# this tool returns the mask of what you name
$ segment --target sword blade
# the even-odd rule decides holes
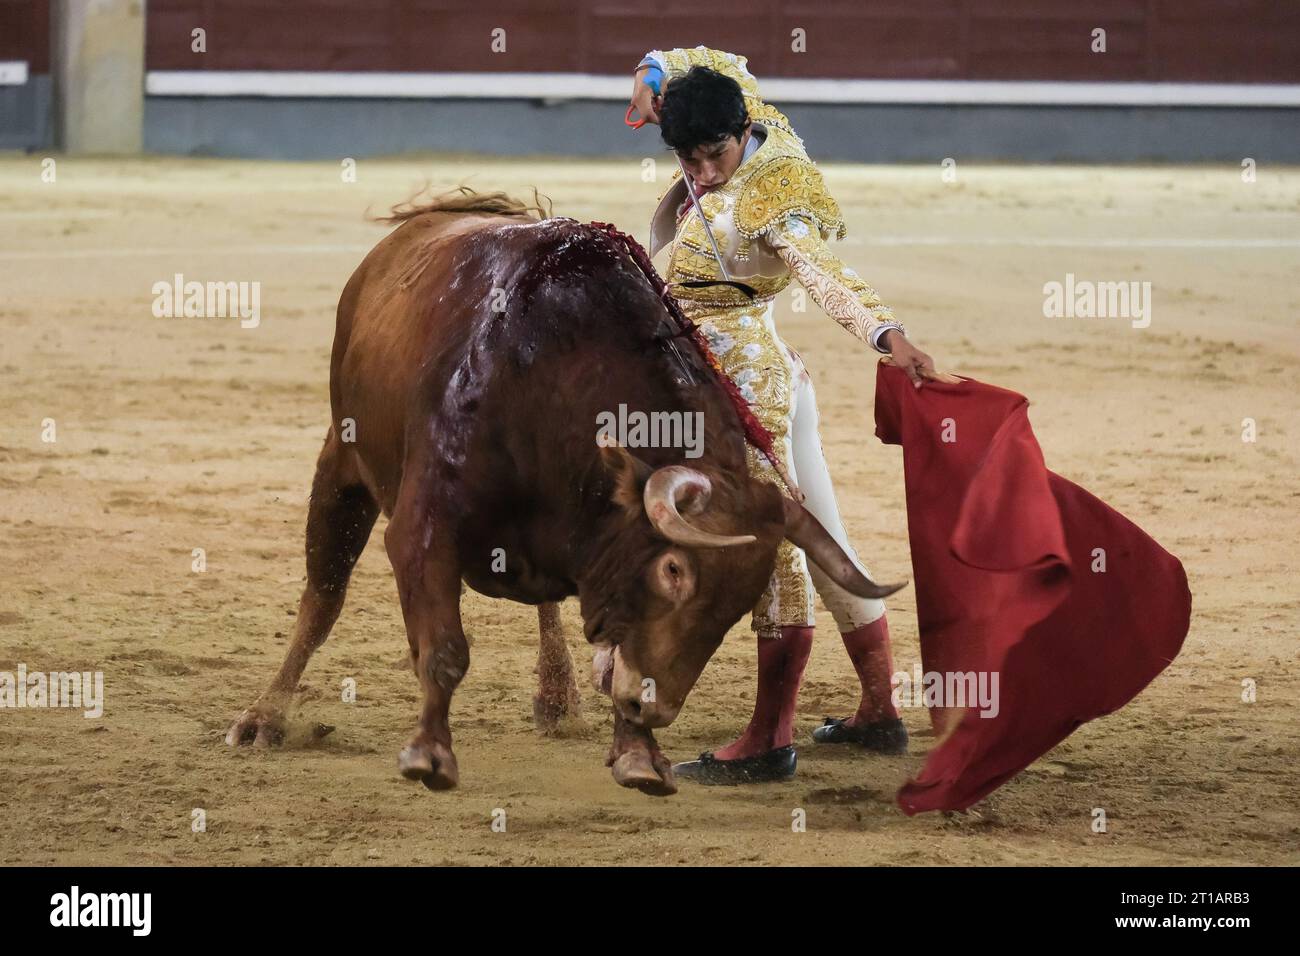
[[[710,225],[702,210],[688,175],[680,158],[674,154],[681,170],[684,184],[691,202],[703,226],[718,264],[723,280],[729,283],[732,281],[726,267]]]

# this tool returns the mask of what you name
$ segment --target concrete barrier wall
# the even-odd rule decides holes
[[[1040,162],[1239,162],[1246,156],[1272,163],[1300,163],[1300,108],[1271,108],[826,104],[780,103],[816,158],[831,161],[939,163],[943,158]],[[663,151],[655,130],[633,132],[623,125],[623,105],[607,101],[569,101],[550,104],[521,100],[309,99],[178,97],[149,97],[146,102],[145,148],[153,152],[280,159],[338,159],[428,151],[466,151],[510,155],[651,156]]]
[[[52,84],[49,75],[28,76],[26,83],[12,85],[0,85],[0,149],[49,149],[52,145],[51,112]]]
[[[385,87],[356,98],[357,89],[292,91],[289,96],[145,95],[145,67],[211,79],[222,70],[325,70],[308,76],[339,79],[345,70],[487,69],[483,83],[510,79],[512,68],[578,71],[550,76],[618,79],[643,46],[675,37],[741,49],[819,158],[869,162],[968,160],[1123,162],[1135,161],[1300,162],[1300,4],[1206,0],[1190,5],[1171,0],[1132,4],[1096,0],[1050,9],[1016,0],[946,0],[815,12],[790,0],[760,0],[772,17],[756,19],[751,5],[723,6],[695,19],[660,23],[635,4],[582,0],[561,16],[541,0],[522,0],[505,19],[514,38],[503,56],[483,55],[492,5],[449,0],[432,19],[395,0],[365,8],[324,0],[251,0],[227,6],[196,0],[148,0],[117,0],[0,0],[0,58],[24,59],[32,74],[16,85],[0,85],[0,148],[131,154],[142,149],[165,153],[293,159],[356,157],[444,150],[523,154],[644,156],[659,152],[652,130],[633,135],[621,123],[622,104],[582,86],[571,99],[538,100],[519,82],[499,99],[455,99],[442,86],[408,99]],[[1148,81],[1182,81],[1278,84],[1284,105],[1256,106],[1253,94],[1228,106],[1168,105],[1164,86],[1151,102],[1066,105],[1061,101],[951,103],[946,95],[909,102],[848,96],[851,102],[815,101],[806,88],[776,92],[782,82],[811,70],[818,76],[942,77],[978,85],[979,78]],[[813,57],[793,55],[775,22],[785,23],[795,9],[819,51]],[[1079,43],[1093,21],[1108,23],[1111,48],[1103,57]],[[206,49],[196,53],[190,34],[199,25],[208,32]],[[447,79],[444,72],[398,75]],[[522,42],[555,33],[554,43]]]

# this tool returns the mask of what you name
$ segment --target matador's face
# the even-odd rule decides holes
[[[752,124],[747,122],[744,132],[740,137],[729,135],[714,143],[696,147],[689,157],[678,152],[678,156],[699,193],[707,192],[723,185],[728,181],[742,162],[745,148],[752,134]]]

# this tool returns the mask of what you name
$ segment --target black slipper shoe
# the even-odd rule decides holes
[[[755,783],[784,781],[795,777],[797,754],[792,744],[752,757],[729,760],[719,760],[711,753],[702,753],[698,760],[675,764],[672,768],[677,777],[705,785],[738,785]]]
[[[846,724],[847,718],[834,719],[828,717],[822,726],[815,729],[812,734],[814,741],[821,743],[856,743],[868,750],[888,755],[900,755],[907,753],[908,735],[900,718],[888,719],[863,725],[851,726]]]

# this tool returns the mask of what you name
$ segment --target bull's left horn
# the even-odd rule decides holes
[[[653,472],[646,483],[643,494],[643,502],[647,516],[654,527],[670,541],[686,546],[718,548],[750,544],[757,539],[752,535],[719,535],[694,527],[684,518],[679,509],[679,502],[693,497],[691,510],[696,513],[702,510],[712,492],[709,478],[699,471],[683,466],[666,466]]]
[[[829,533],[805,507],[787,496],[783,500],[786,521],[785,537],[805,552],[806,557],[842,588],[859,597],[877,599],[884,598],[906,586],[906,582],[891,584],[877,584],[865,575]]]

